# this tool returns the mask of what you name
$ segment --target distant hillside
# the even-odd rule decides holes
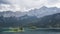
[[[47,27],[60,27],[60,13],[55,14],[46,16],[43,17],[36,21],[38,22],[35,23],[31,23],[34,25],[38,27],[44,27],[42,28]]]
[[[6,11],[0,12],[0,26],[3,27],[15,27],[23,25],[24,26],[28,26],[33,25],[39,27],[51,27],[49,26],[54,27],[59,25],[60,27],[60,8],[53,7],[49,8],[44,6],[42,8],[31,10],[28,12],[21,12],[17,11],[17,12],[10,11]]]

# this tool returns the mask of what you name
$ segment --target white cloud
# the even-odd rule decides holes
[[[13,11],[20,11],[20,10],[19,6],[16,5],[12,6],[14,5],[2,4],[0,6],[0,11],[10,11],[8,10]]]
[[[60,0],[48,0],[45,4],[45,6],[50,7],[59,7],[60,9]]]
[[[6,0],[6,2],[10,3],[8,4],[0,4],[0,10],[3,11],[4,9],[4,11],[8,10],[15,11],[26,11],[31,9],[43,7],[42,6],[52,7],[56,6],[54,7],[60,7],[59,3],[60,5],[60,0]]]

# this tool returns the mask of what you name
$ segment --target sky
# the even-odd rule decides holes
[[[43,6],[52,7],[56,7],[60,8],[60,0],[0,0],[0,11],[10,11],[8,10],[16,12],[14,11],[17,11],[26,12],[24,11],[29,11],[29,10],[37,8],[38,9],[42,7]]]

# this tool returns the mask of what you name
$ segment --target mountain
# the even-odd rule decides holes
[[[30,10],[28,13],[29,16],[37,16],[38,18],[48,15],[57,14],[55,13],[60,13],[60,8],[55,7],[51,7],[49,8],[44,6],[38,9]]]
[[[38,20],[36,20],[38,21],[32,24],[36,26],[38,27],[42,27],[44,28],[48,27],[46,28],[54,27],[54,28],[58,27],[59,29],[60,25],[60,13],[56,13],[56,14],[45,16],[41,18]]]
[[[16,25],[16,27],[21,25],[21,24],[25,26],[33,25],[39,27],[47,27],[51,26],[54,27],[58,25],[56,24],[60,25],[59,21],[60,23],[60,8],[53,7],[49,8],[44,6],[38,9],[31,10],[28,12],[22,12],[16,11],[18,12],[6,11],[0,12],[0,24],[3,24],[0,26],[6,27],[11,27],[11,26],[15,27]],[[7,25],[8,25],[9,26],[7,26]]]
[[[22,25],[24,26],[30,23],[31,23],[35,22],[38,18],[36,16],[32,16],[24,15],[25,16],[17,17],[14,16],[12,17],[13,16],[9,17],[0,16],[0,26],[2,27],[16,27]],[[9,26],[7,26],[7,25],[8,25]]]
[[[36,16],[38,18],[48,15],[57,14],[55,13],[60,13],[60,8],[54,7],[49,7],[51,8],[44,6],[38,9],[34,9],[27,12],[15,11],[17,12],[10,11],[6,11],[0,12],[0,15],[3,15],[4,17],[8,17],[12,16],[19,17],[23,16],[27,14],[29,16]]]
[[[4,12],[0,12],[0,16],[3,15],[1,16],[8,17],[12,17],[10,16],[14,17],[12,16],[19,17],[23,16],[27,13],[26,12],[22,12],[16,11],[18,12],[8,11],[2,11]]]

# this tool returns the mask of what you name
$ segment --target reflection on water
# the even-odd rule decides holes
[[[2,34],[60,34],[60,32],[55,32],[43,31],[32,31],[30,32],[26,32],[14,33],[3,32]]]
[[[26,29],[25,32],[0,32],[0,34],[60,34],[60,32],[59,32],[52,30],[39,30],[41,29],[35,30],[30,30]]]

